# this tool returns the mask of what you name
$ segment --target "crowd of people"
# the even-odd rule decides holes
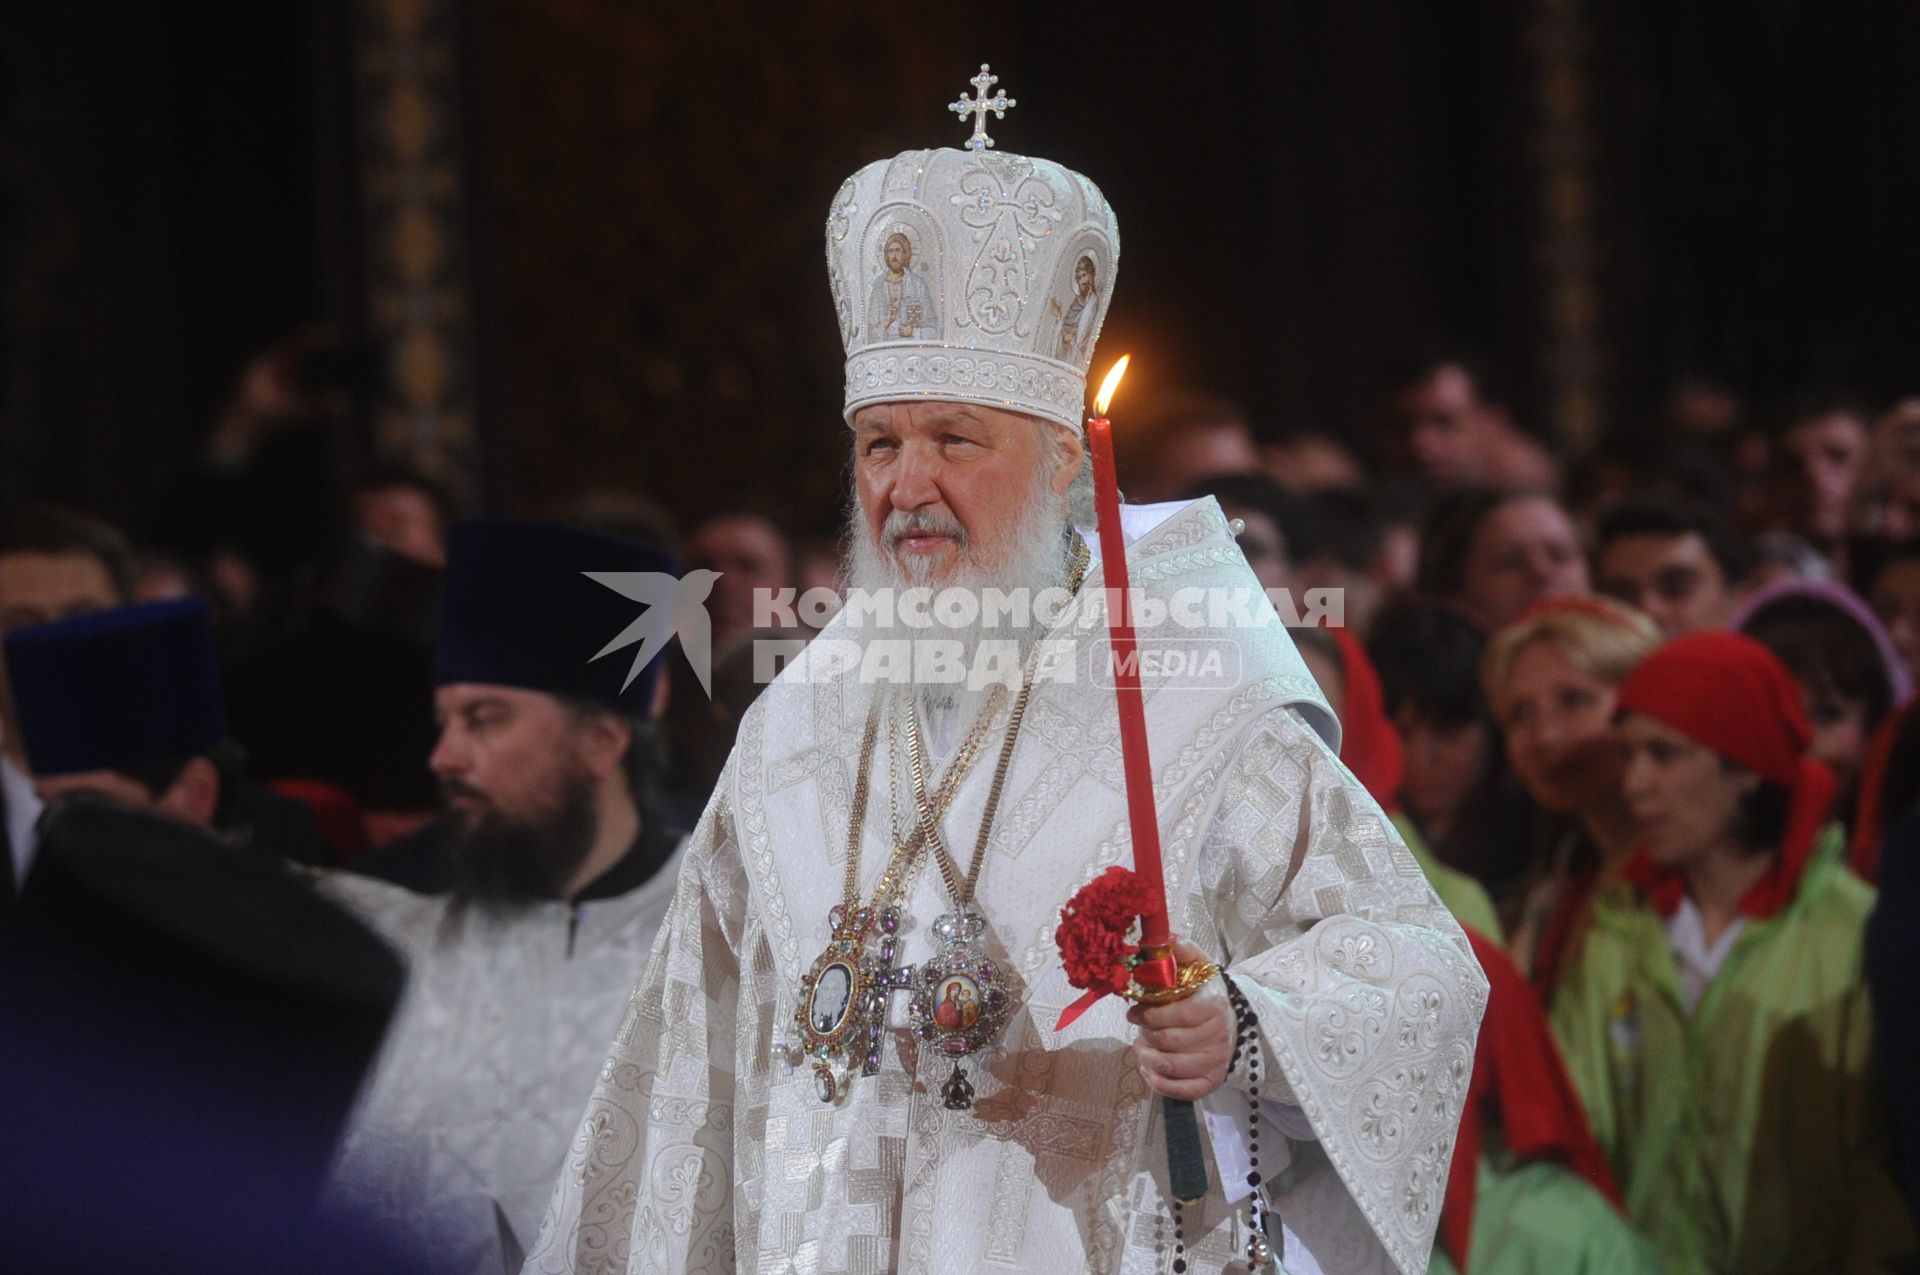
[[[1524,429],[1474,360],[1443,350],[1409,359],[1385,388],[1373,438],[1277,427],[1219,399],[1180,395],[1139,412],[1121,441],[1120,480],[1131,502],[1218,499],[1260,584],[1295,596],[1337,590],[1339,624],[1297,629],[1295,643],[1343,725],[1340,758],[1391,819],[1437,894],[1468,931],[1493,987],[1434,1262],[1467,1270],[1890,1270],[1914,1253],[1920,1178],[1920,1041],[1904,992],[1920,951],[1920,399],[1886,406],[1831,396],[1757,405],[1697,384],[1577,464]],[[4,830],[0,919],[87,893],[41,849],[96,838],[106,815],[121,839],[177,839],[183,826],[244,854],[289,861],[406,956],[410,990],[390,995],[388,1040],[317,1189],[338,1207],[384,1217],[457,1269],[518,1269],[595,1076],[667,909],[680,859],[760,686],[753,656],[769,593],[840,586],[838,545],[799,538],[763,509],[706,510],[684,527],[651,499],[596,491],[534,519],[458,519],[445,489],[417,471],[345,461],[337,404],[302,388],[284,349],[250,367],[166,520],[137,543],[89,512],[33,503],[0,517]],[[710,687],[680,658],[593,657],[639,608],[585,573],[691,571],[718,572],[705,603],[714,643]],[[1556,1243],[1586,1265],[1531,1265]]]

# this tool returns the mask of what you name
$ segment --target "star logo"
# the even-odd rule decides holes
[[[640,644],[622,687],[623,692],[676,635],[703,690],[711,697],[711,621],[704,604],[721,573],[699,568],[679,578],[665,572],[583,572],[587,577],[629,599],[643,604],[646,610],[594,655],[589,662],[636,643]]]

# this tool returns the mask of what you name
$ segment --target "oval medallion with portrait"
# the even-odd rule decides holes
[[[855,974],[851,965],[843,961],[836,961],[825,965],[814,982],[808,1009],[808,1022],[813,1032],[819,1036],[831,1037],[837,1034],[845,1023],[853,1001]]]

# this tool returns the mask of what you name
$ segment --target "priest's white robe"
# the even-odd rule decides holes
[[[667,912],[677,877],[678,855],[635,890],[577,904],[543,900],[503,916],[347,872],[324,874],[318,888],[354,911],[401,951],[408,965],[408,987],[339,1152],[327,1186],[327,1203],[392,1226],[431,1256],[436,1270],[491,1273],[517,1268],[519,1251],[536,1237],[542,1213],[602,1061]]]
[[[527,1264],[527,1272],[1150,1272],[1170,1269],[1173,1236],[1159,1111],[1132,1060],[1122,1005],[1108,1001],[1059,1034],[1051,1026],[1072,999],[1053,940],[1061,904],[1107,865],[1132,863],[1115,707],[1104,683],[1042,681],[1032,696],[978,890],[993,949],[1018,972],[1021,999],[999,1055],[969,1069],[978,1094],[972,1112],[946,1111],[940,1092],[952,1064],[918,1050],[896,995],[879,1076],[857,1079],[841,1106],[823,1106],[805,1067],[788,1074],[772,1055],[791,1025],[799,981],[828,940],[827,912],[839,899],[856,758],[874,688],[798,661],[748,713],[719,789],[696,830],[662,943],[632,999]],[[1312,1135],[1261,1147],[1269,1199],[1293,1238],[1327,1273],[1425,1270],[1486,991],[1465,939],[1384,816],[1334,755],[1338,729],[1283,628],[1174,629],[1172,644],[1197,651],[1226,642],[1239,666],[1215,688],[1149,683],[1147,712],[1173,925],[1229,968],[1260,1016],[1265,1099],[1292,1104]],[[1258,590],[1216,502],[1187,505],[1128,549],[1134,587],[1170,605],[1183,588]],[[1245,1215],[1220,1184],[1216,1147],[1210,1197],[1184,1211],[1192,1272],[1243,1264]],[[943,821],[962,854],[970,848],[992,780],[996,731]],[[936,872],[922,871],[910,896],[901,960],[931,955],[930,923],[950,908]],[[885,765],[877,757],[861,862],[863,891],[871,889],[889,852]],[[1102,580],[1098,568],[1050,636],[1073,633]],[[1104,627],[1079,637],[1105,659]],[[820,641],[843,634],[843,614]]]

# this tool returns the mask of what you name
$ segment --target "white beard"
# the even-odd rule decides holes
[[[1013,522],[991,546],[972,538],[951,514],[930,511],[890,512],[877,543],[856,500],[850,515],[849,551],[844,573],[851,590],[871,592],[930,588],[936,597],[948,589],[967,590],[979,599],[986,589],[1025,590],[1030,600],[1066,586],[1069,575],[1069,499],[1053,490],[1041,470]],[[962,663],[971,669],[986,642],[1012,643],[1021,662],[1042,633],[1036,608],[1028,608],[1026,625],[1011,626],[1001,614],[988,626],[983,607],[975,606],[975,623],[950,626],[930,611],[927,627],[910,628],[900,624],[862,628],[857,639],[863,644],[877,640],[944,641],[960,645]],[[949,727],[968,728],[999,689],[999,684],[977,685],[965,681],[935,683],[919,687],[923,713]],[[890,548],[902,535],[918,531],[954,536],[958,560],[947,577],[936,578],[931,562],[903,557]]]

